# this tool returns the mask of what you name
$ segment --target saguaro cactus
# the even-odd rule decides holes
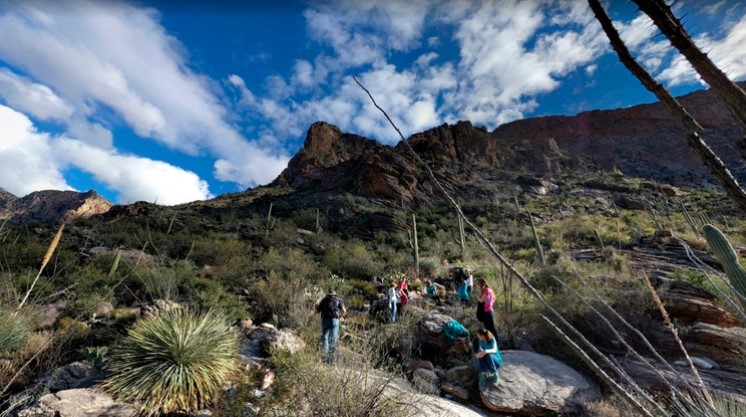
[[[721,231],[711,224],[705,224],[702,229],[705,237],[714,255],[722,265],[725,273],[728,277],[733,287],[740,295],[742,304],[746,309],[746,270],[742,267],[738,261],[738,255],[730,243]]]

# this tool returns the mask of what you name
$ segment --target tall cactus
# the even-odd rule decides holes
[[[722,265],[725,273],[728,277],[733,287],[740,295],[740,300],[745,309],[746,307],[746,270],[742,267],[738,261],[738,255],[730,243],[721,231],[711,224],[705,224],[702,229],[709,246],[718,260]]]
[[[530,222],[531,227],[534,241],[536,247],[537,255],[540,265],[544,266],[546,263],[544,254],[542,246],[537,231],[533,218],[529,211],[528,215]]]

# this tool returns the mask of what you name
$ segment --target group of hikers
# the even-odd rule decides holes
[[[481,382],[489,380],[496,383],[499,378],[498,369],[502,363],[502,358],[496,341],[497,333],[495,326],[493,305],[495,300],[495,294],[484,278],[477,278],[476,283],[479,288],[479,293],[477,300],[476,318],[483,325],[477,332],[478,346],[475,355],[479,370]],[[340,296],[331,290],[315,307],[315,312],[321,315],[321,343],[324,353],[324,362],[331,363],[334,357],[339,333],[340,320],[348,313]],[[406,276],[397,281],[390,282],[387,292],[389,315],[390,322],[396,322],[397,314],[402,315],[409,300],[409,286]],[[471,305],[471,296],[474,284],[474,278],[469,268],[465,267],[458,271],[456,278],[457,288],[457,296],[459,303],[465,306]],[[425,295],[433,299],[440,306],[442,301],[435,283],[428,279],[425,283]]]

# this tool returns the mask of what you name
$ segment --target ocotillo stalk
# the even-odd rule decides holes
[[[316,212],[316,226],[315,230],[318,235],[321,231],[320,222],[320,211],[317,207]]]
[[[269,232],[272,227],[272,216],[271,218],[272,213],[273,203],[271,202],[269,206],[266,224],[266,231],[265,236],[268,236]]]
[[[600,246],[601,251],[603,252],[605,248],[604,243],[597,229],[593,229],[594,233],[595,236]]]
[[[529,218],[532,231],[534,240],[536,247],[538,260],[543,267],[546,264],[543,250],[531,213],[527,213]]]
[[[730,243],[720,230],[710,224],[703,225],[704,236],[714,255],[722,265],[725,273],[729,279],[733,287],[740,295],[739,299],[746,309],[746,270],[742,267],[738,261],[738,255]]]
[[[419,275],[419,253],[417,233],[417,228],[416,217],[414,213],[412,214],[413,228],[413,250],[415,266],[418,277]]]
[[[461,254],[462,258],[463,259],[465,255],[465,243],[464,230],[463,219],[460,214],[457,213],[459,232],[459,241],[461,250]]]
[[[694,233],[698,235],[700,234],[698,227],[696,223],[692,217],[690,215],[684,204],[682,203],[681,205],[682,207],[685,219]]]

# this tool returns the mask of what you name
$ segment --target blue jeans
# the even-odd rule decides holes
[[[485,373],[495,374],[500,366],[497,360],[493,354],[488,354],[483,357],[478,359],[478,364],[479,372],[482,373],[487,372]]]
[[[336,346],[339,334],[339,318],[322,318],[322,328],[321,343],[323,347],[325,358],[325,362],[331,362],[336,351]]]
[[[390,303],[389,305],[390,315],[390,319],[392,323],[396,321],[397,309],[397,304],[395,303]]]

